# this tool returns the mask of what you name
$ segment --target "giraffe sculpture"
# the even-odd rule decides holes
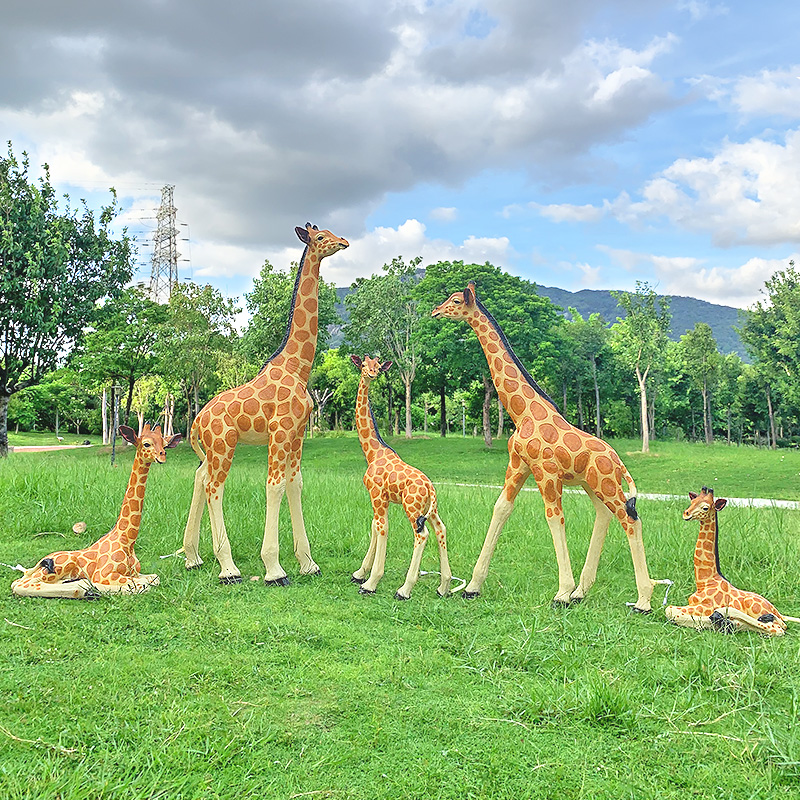
[[[703,486],[699,494],[689,492],[690,505],[683,513],[683,520],[695,520],[701,523],[694,555],[696,592],[690,596],[686,606],[668,606],[665,610],[666,618],[676,624],[699,629],[712,628],[726,632],[732,632],[743,629],[755,631],[772,636],[784,635],[786,627],[786,620],[798,621],[794,618],[784,616],[766,599],[755,593],[739,590],[721,575],[718,550],[718,513],[728,504],[725,498],[715,498],[713,490]]]
[[[303,518],[301,502],[302,479],[300,469],[304,430],[313,405],[307,387],[317,343],[319,270],[322,259],[347,247],[347,241],[308,223],[294,230],[305,246],[295,282],[291,308],[284,340],[253,380],[217,395],[200,411],[191,428],[190,444],[202,462],[196,473],[192,500],[184,535],[184,550],[187,570],[202,564],[198,549],[200,526],[205,502],[208,506],[214,553],[221,567],[220,583],[239,583],[242,575],[233,560],[222,511],[223,490],[237,444],[268,445],[268,471],[266,489],[266,520],[261,555],[265,568],[264,582],[285,586],[290,582],[279,562],[278,517],[283,495],[287,495],[293,531],[294,549],[302,574],[319,574],[319,568],[312,558]]]
[[[110,531],[93,544],[83,550],[54,552],[45,557],[12,584],[12,593],[21,596],[83,598],[112,593],[142,593],[159,584],[158,575],[140,575],[140,563],[134,552],[134,545],[139,532],[147,477],[152,462],[165,463],[165,450],[176,446],[182,438],[178,433],[165,441],[159,426],[152,428],[146,423],[139,437],[131,427],[119,426],[120,436],[137,447],[130,477],[118,521]]]
[[[523,367],[498,324],[476,296],[474,283],[470,282],[466,290],[455,293],[431,312],[433,317],[446,317],[467,321],[477,335],[486,357],[499,398],[517,426],[508,443],[509,459],[503,491],[496,502],[483,547],[463,596],[474,597],[480,594],[498,538],[513,509],[516,497],[532,472],[543,499],[547,521],[552,535],[559,571],[559,587],[553,601],[554,605],[566,605],[583,599],[595,580],[599,558],[610,521],[616,517],[626,533],[632,556],[638,593],[634,611],[649,613],[654,583],[649,577],[642,537],[641,521],[636,511],[636,487],[630,475],[615,451],[605,442],[571,425],[558,411],[553,402]],[[565,534],[565,521],[562,506],[562,490],[565,485],[583,487],[594,505],[596,516],[585,563],[577,587],[574,581]],[[622,487],[622,478],[628,483],[631,497],[627,499]]]
[[[392,361],[382,363],[366,355],[363,359],[351,354],[351,359],[361,373],[355,411],[359,440],[368,465],[363,482],[370,496],[373,510],[370,543],[361,567],[352,574],[352,582],[360,584],[359,594],[373,594],[384,573],[389,503],[401,504],[415,534],[412,558],[404,583],[396,592],[395,599],[408,600],[420,574],[420,565],[427,539],[426,522],[430,523],[436,536],[439,549],[441,581],[437,591],[443,597],[449,593],[451,574],[446,543],[446,529],[438,514],[435,489],[428,477],[419,470],[407,464],[381,439],[369,401],[369,386],[374,379],[391,367]]]

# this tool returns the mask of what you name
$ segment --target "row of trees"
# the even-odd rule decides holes
[[[316,403],[312,431],[352,427],[358,376],[347,354],[373,354],[396,364],[372,394],[376,413],[396,433],[415,429],[482,433],[488,445],[507,428],[478,340],[465,324],[430,318],[430,309],[472,280],[523,362],[574,423],[599,435],[641,436],[645,451],[653,435],[776,445],[796,439],[800,417],[800,282],[793,263],[766,283],[765,299],[744,315],[741,333],[753,363],[719,352],[709,325],[699,323],[675,342],[669,340],[669,302],[645,283],[616,296],[623,313],[617,321],[565,312],[537,293],[535,285],[489,265],[440,262],[419,270],[421,259],[395,259],[376,275],[356,281],[346,299],[344,325],[337,314],[335,288],[320,281],[320,340],[309,389]],[[251,378],[283,339],[296,266],[282,272],[266,262],[245,301],[250,320],[242,332],[235,330],[236,304],[209,286],[179,284],[166,307],[152,302],[143,291],[129,287],[133,252],[126,234],[114,239],[109,232],[116,199],[95,220],[89,209],[59,211],[46,170],[38,186],[29,181],[27,160],[17,161],[10,150],[0,166],[0,455],[6,451],[6,421],[19,428],[74,426],[76,432],[108,432],[110,409],[120,405],[123,419],[159,418],[167,429],[187,428],[203,403],[215,393]],[[344,336],[339,348],[329,348],[327,336],[332,330]]]

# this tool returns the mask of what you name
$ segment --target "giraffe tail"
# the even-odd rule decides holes
[[[789,616],[781,614],[781,617],[784,621],[789,622],[796,623],[800,623],[800,618],[796,617]]]
[[[190,431],[190,444],[193,450],[201,462],[205,460],[205,453],[203,450],[198,437],[197,428],[197,420],[195,420],[192,425]]]
[[[636,509],[637,489],[634,481],[628,470],[623,466],[623,477],[629,486],[628,497],[625,506],[628,517],[635,521],[639,519]]]

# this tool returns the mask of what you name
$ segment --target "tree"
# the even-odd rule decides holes
[[[777,391],[796,403],[800,400],[800,275],[795,268],[794,261],[790,261],[788,269],[775,273],[765,284],[767,299],[756,303],[752,309],[745,312],[745,322],[739,333],[749,352],[754,358],[766,399],[772,446],[777,447],[777,434],[775,420],[773,391]]]
[[[624,363],[635,372],[639,391],[642,435],[642,452],[649,452],[650,428],[648,417],[647,378],[665,346],[670,323],[669,302],[668,298],[658,296],[648,283],[637,281],[635,292],[611,292],[627,316],[618,319],[612,328],[612,346],[616,347]]]
[[[703,420],[705,443],[709,444],[713,442],[713,431],[710,398],[710,390],[717,381],[721,357],[711,328],[707,323],[697,322],[694,329],[684,334],[680,340],[683,369],[701,393],[703,409]]]
[[[416,279],[416,270],[422,259],[416,256],[407,265],[401,257],[395,257],[390,264],[384,265],[384,274],[358,279],[353,285],[354,291],[344,299],[350,317],[345,327],[345,345],[360,357],[366,354],[392,360],[405,389],[405,437],[412,438],[412,417],[411,412],[412,386],[415,379],[418,365],[418,353],[417,332],[420,317],[417,307],[418,301],[411,295]]]
[[[0,158],[0,457],[8,456],[7,411],[10,396],[28,386],[36,385],[81,339],[84,330],[95,318],[97,301],[116,296],[132,275],[132,246],[125,232],[116,240],[109,229],[117,208],[113,189],[111,203],[101,209],[97,223],[92,212],[84,203],[79,212],[68,207],[60,213],[46,164],[38,186],[28,179],[29,163],[26,153],[18,162],[9,145],[7,158]]]
[[[577,310],[571,307],[569,311],[573,321],[566,326],[567,334],[575,343],[578,356],[589,364],[595,398],[595,435],[599,438],[601,433],[600,387],[599,389],[597,362],[607,348],[610,332],[602,316],[598,313],[592,313],[586,321]]]

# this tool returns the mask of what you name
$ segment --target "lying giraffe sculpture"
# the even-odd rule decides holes
[[[174,448],[181,440],[181,435],[177,434],[164,441],[160,427],[152,428],[146,424],[138,437],[134,430],[126,426],[120,426],[119,433],[127,441],[136,446],[136,452],[129,481],[118,521],[111,531],[83,550],[54,552],[45,557],[12,584],[12,593],[21,596],[83,598],[112,593],[142,593],[159,584],[158,575],[140,575],[140,563],[134,552],[134,545],[139,532],[146,482],[150,466],[153,462],[165,463],[165,449]]]
[[[285,492],[288,500],[293,531],[294,549],[302,574],[319,574],[319,568],[312,558],[303,518],[301,502],[302,479],[300,469],[304,430],[313,405],[307,387],[317,345],[319,272],[322,259],[347,247],[347,241],[308,223],[295,229],[305,248],[297,274],[285,339],[253,380],[217,395],[200,411],[191,428],[190,444],[202,462],[196,473],[192,500],[184,535],[184,551],[187,570],[203,564],[198,551],[200,526],[204,505],[208,505],[214,553],[221,567],[220,583],[241,583],[241,573],[233,561],[222,510],[223,490],[237,444],[268,445],[268,471],[266,491],[266,522],[261,557],[265,567],[264,581],[269,584],[287,585],[289,580],[279,561],[278,530],[279,509]]]
[[[552,535],[559,571],[559,588],[552,603],[562,606],[582,600],[595,580],[599,558],[610,521],[616,517],[626,533],[632,556],[638,592],[634,610],[644,613],[650,612],[654,582],[649,577],[642,538],[642,527],[635,508],[636,486],[616,453],[607,443],[571,425],[558,411],[554,403],[530,376],[512,350],[500,327],[476,296],[474,283],[470,282],[466,291],[457,292],[432,311],[432,317],[447,317],[467,321],[476,333],[486,356],[498,397],[513,419],[516,429],[508,441],[509,459],[504,488],[496,503],[483,547],[463,596],[474,597],[480,594],[498,538],[513,509],[516,497],[532,472],[543,499],[548,525]],[[595,507],[596,517],[585,564],[577,588],[574,581],[565,534],[565,522],[562,506],[562,490],[565,485],[583,487]],[[628,483],[632,497],[627,498],[622,488],[622,478]]]
[[[690,596],[686,606],[668,606],[665,610],[667,619],[679,625],[700,629],[713,628],[726,632],[734,632],[741,629],[750,630],[773,636],[785,634],[787,620],[797,622],[796,618],[783,616],[769,601],[757,594],[738,589],[721,575],[718,550],[718,513],[728,504],[725,498],[715,498],[713,490],[703,486],[699,494],[689,493],[690,505],[683,513],[683,520],[696,520],[700,522],[700,529],[694,555],[696,592]]]
[[[414,545],[411,563],[404,583],[395,594],[396,600],[408,600],[420,573],[420,565],[427,538],[425,523],[429,522],[436,536],[439,549],[441,582],[436,592],[442,597],[449,593],[451,574],[446,545],[446,529],[438,514],[435,489],[430,480],[419,470],[405,463],[381,438],[369,403],[368,393],[371,382],[391,367],[392,362],[382,363],[368,356],[363,359],[351,354],[351,360],[361,372],[355,411],[359,440],[368,465],[363,482],[369,493],[373,510],[370,544],[361,566],[352,576],[352,581],[361,585],[359,590],[360,594],[373,594],[384,572],[389,503],[401,504],[411,524],[414,534]]]

